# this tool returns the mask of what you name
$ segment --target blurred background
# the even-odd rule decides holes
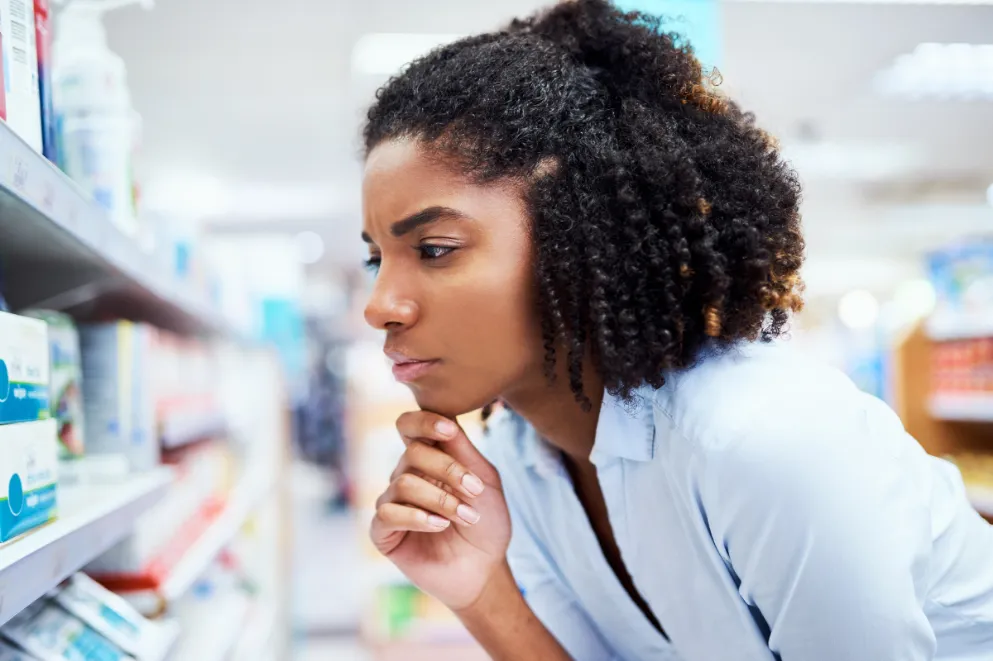
[[[18,396],[0,401],[0,463],[12,516],[0,519],[0,659],[48,659],[78,642],[43,640],[43,624],[87,633],[86,659],[120,649],[139,660],[283,661],[483,658],[456,621],[373,553],[364,536],[373,506],[402,450],[393,420],[414,405],[408,392],[394,383],[381,352],[381,338],[365,328],[361,312],[371,281],[362,268],[359,126],[377,88],[419,54],[461,36],[492,29],[549,1],[347,0],[119,0],[0,0],[3,91],[0,132],[0,307],[16,314],[0,316],[0,386]],[[864,389],[890,403],[927,450],[960,463],[977,509],[993,517],[993,3],[796,0],[624,0],[617,4],[671,17],[706,66],[719,68],[723,88],[776,136],[804,183],[807,307],[792,323],[792,341],[842,369]]]

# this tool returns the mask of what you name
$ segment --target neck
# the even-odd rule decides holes
[[[560,450],[571,459],[580,464],[588,462],[594,444],[600,408],[603,397],[603,385],[592,364],[584,364],[583,374],[584,390],[591,403],[590,410],[585,412],[570,389],[567,370],[559,360],[557,377],[551,385],[543,375],[533,379],[529,385],[517,388],[501,397],[514,411],[526,419],[543,439]]]

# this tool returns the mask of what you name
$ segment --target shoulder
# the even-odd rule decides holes
[[[777,491],[785,497],[796,491],[809,498],[817,496],[816,485],[831,489],[848,480],[868,477],[864,474],[923,459],[923,451],[905,432],[898,418],[882,401],[860,391],[845,375],[781,343],[753,344],[705,357],[695,367],[673,375],[654,397],[658,435],[670,444],[686,444],[680,454],[698,464],[706,481],[721,480],[721,492],[755,488]]]
[[[780,342],[742,344],[726,350],[705,355],[694,367],[667,376],[666,385],[655,393],[654,402],[657,417],[664,418],[662,425],[674,427],[686,440],[706,453],[718,453],[734,446],[760,444],[764,438],[771,441],[813,437],[863,424],[868,415],[885,418],[892,415],[883,403],[862,392],[842,373]]]

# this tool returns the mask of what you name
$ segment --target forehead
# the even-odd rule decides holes
[[[363,214],[366,225],[393,222],[432,206],[449,207],[481,220],[498,213],[514,212],[522,213],[524,208],[520,185],[507,181],[482,184],[476,184],[436,154],[430,152],[415,140],[394,140],[382,143],[373,149],[366,159],[363,178]]]
[[[406,213],[417,211],[430,200],[435,205],[440,197],[468,184],[451,169],[444,166],[440,159],[430,157],[418,142],[411,140],[394,140],[382,143],[373,149],[366,159],[363,176],[363,203],[366,214],[386,213],[400,217]]]

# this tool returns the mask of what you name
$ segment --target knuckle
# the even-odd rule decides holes
[[[438,497],[439,506],[443,511],[447,511],[456,507],[452,503],[453,497],[446,491],[442,489]]]
[[[417,441],[412,441],[407,447],[404,454],[406,459],[409,463],[414,464],[422,458],[426,446],[423,442]]]
[[[446,475],[452,478],[457,479],[461,478],[465,471],[464,471],[459,463],[453,460],[447,464],[447,466],[445,471]]]
[[[403,430],[408,427],[409,423],[412,413],[408,412],[402,414],[397,418],[396,422],[396,426],[397,430],[403,433]]]
[[[399,492],[408,493],[414,489],[418,481],[417,477],[410,473],[402,473],[395,481],[396,488]]]

